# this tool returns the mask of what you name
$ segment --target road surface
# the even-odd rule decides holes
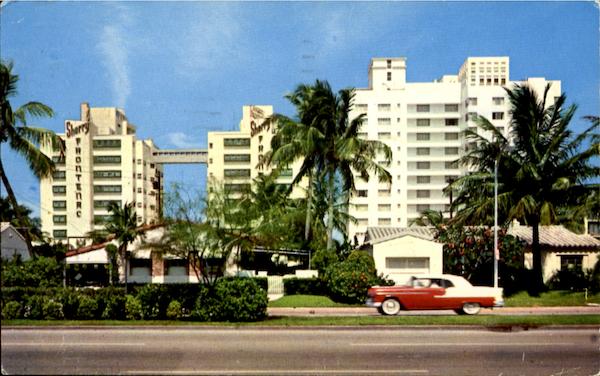
[[[600,334],[598,329],[564,329],[511,332],[493,332],[485,330],[457,330],[378,328],[224,328],[190,327],[114,328],[1,328],[1,350],[3,371],[9,374],[129,374],[148,375],[152,374],[177,375],[189,374],[212,375],[503,375],[600,375]]]

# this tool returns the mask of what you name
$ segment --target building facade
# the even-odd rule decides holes
[[[160,218],[162,189],[162,165],[153,162],[153,153],[158,149],[151,140],[137,140],[135,126],[129,122],[123,110],[116,108],[90,108],[87,103],[82,103],[80,120],[65,120],[65,133],[59,135],[65,142],[66,150],[63,155],[49,147],[42,150],[56,162],[56,170],[52,177],[40,181],[41,208],[40,212],[43,231],[49,234],[56,241],[66,242],[72,246],[79,247],[89,243],[88,232],[102,227],[109,214],[106,207],[113,202],[121,205],[134,202],[138,225],[155,223]]]
[[[247,191],[251,188],[252,180],[262,175],[269,175],[275,166],[268,166],[263,163],[266,154],[271,148],[271,140],[276,131],[276,125],[266,120],[273,115],[273,106],[243,106],[243,114],[240,123],[240,131],[218,132],[208,132],[208,164],[207,171],[209,184],[222,184],[224,189],[232,194]],[[300,166],[300,160],[292,165],[282,168],[276,182],[280,184],[290,185]],[[295,186],[291,194],[293,198],[304,197],[302,189]]]
[[[443,190],[449,182],[467,172],[465,168],[458,166],[456,162],[470,147],[462,133],[467,129],[476,130],[475,115],[484,116],[507,136],[509,131],[509,102],[504,87],[510,87],[517,83],[529,85],[542,95],[546,83],[552,83],[548,96],[551,101],[562,93],[560,81],[548,81],[543,78],[530,78],[523,81],[510,81],[509,57],[468,57],[456,75],[445,75],[433,82],[411,83],[406,81],[406,58],[372,58],[369,70],[369,88],[357,89],[351,117],[367,114],[359,133],[364,138],[382,141],[392,148],[393,158],[387,168],[393,177],[391,183],[380,183],[376,177],[364,182],[357,176],[356,186],[357,192],[351,197],[350,214],[357,219],[357,223],[349,223],[348,230],[350,238],[362,243],[368,227],[385,226],[406,227],[425,210],[430,209],[449,214],[450,198],[444,195]]]

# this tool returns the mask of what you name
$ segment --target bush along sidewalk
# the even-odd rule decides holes
[[[108,287],[99,289],[50,287],[44,288],[20,287],[3,287],[1,291],[2,319],[9,320],[19,319],[44,320],[180,320],[248,322],[263,320],[266,316],[268,300],[266,290],[260,286],[258,282],[250,278],[226,278],[218,280],[212,288],[201,284],[150,284],[134,287],[131,294],[126,294],[123,287]]]

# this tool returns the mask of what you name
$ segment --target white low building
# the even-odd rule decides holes
[[[8,222],[1,222],[1,258],[5,260],[10,260],[17,256],[24,262],[32,258],[27,247],[26,241],[22,235]]]
[[[576,234],[559,225],[553,225],[549,226],[540,226],[539,238],[541,250],[543,276],[544,282],[550,280],[555,273],[561,270],[585,271],[593,268],[600,259],[600,241],[588,234]],[[531,249],[532,239],[532,228],[527,226],[522,226],[517,223],[509,228],[508,233],[520,239],[526,243],[525,254],[525,268],[532,269],[533,264],[533,257]]]
[[[398,285],[404,284],[412,275],[442,274],[443,264],[443,244],[435,242],[432,230],[424,227],[408,228],[382,227],[369,227],[367,231],[366,240],[361,248],[369,252],[372,256],[378,273],[382,273],[385,278],[393,280]]]

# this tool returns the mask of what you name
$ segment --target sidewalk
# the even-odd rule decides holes
[[[490,309],[482,309],[479,315],[582,315],[600,315],[600,306],[578,306],[576,307],[509,307]],[[280,308],[268,307],[268,315],[272,317],[291,316],[380,316],[375,308],[365,307],[320,308],[309,308],[305,307],[289,308]],[[402,311],[397,315],[402,316],[435,315],[455,315],[454,311],[448,310],[437,310],[433,311]]]

